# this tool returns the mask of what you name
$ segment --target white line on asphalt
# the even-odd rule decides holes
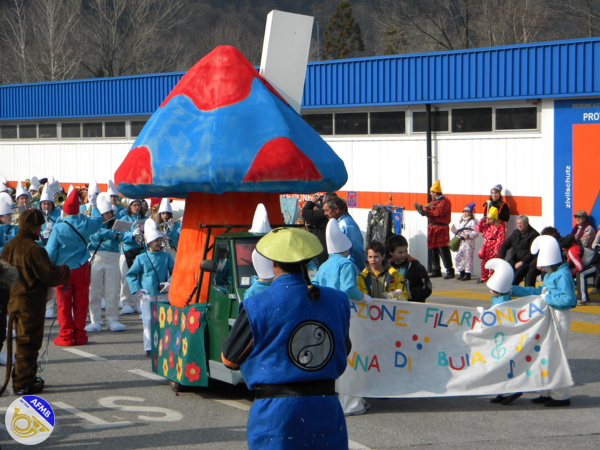
[[[239,409],[245,411],[249,411],[251,407],[247,405],[233,400],[232,400],[211,399],[211,400]]]
[[[151,380],[159,382],[164,384],[168,383],[168,380],[156,374],[142,370],[138,369],[131,369],[133,370],[128,370],[128,372],[147,378]]]
[[[92,423],[94,425],[81,425],[81,427],[87,430],[91,430],[100,429],[121,427],[135,425],[134,423],[130,422],[122,422],[110,423],[75,408],[65,403],[61,402],[52,402],[50,403],[64,410],[69,413],[87,421]]]
[[[63,350],[83,357],[96,361],[107,361],[107,359],[100,357],[84,351],[78,349],[72,348],[63,348]]]
[[[369,448],[363,445],[358,443],[351,440],[348,441],[349,447],[349,449],[356,450],[370,450]]]

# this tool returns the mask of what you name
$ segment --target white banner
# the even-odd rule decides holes
[[[338,393],[359,397],[432,397],[474,395],[490,395],[553,389],[573,385],[568,362],[558,334],[552,309],[539,296],[529,296],[498,305],[487,310],[429,303],[425,304],[378,299],[368,305],[351,301],[350,335],[353,347],[348,357],[348,367],[337,383]]]

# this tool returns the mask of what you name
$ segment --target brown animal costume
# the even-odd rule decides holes
[[[70,271],[67,265],[53,266],[45,249],[35,242],[39,237],[41,226],[45,221],[41,210],[29,209],[19,216],[19,229],[17,235],[5,245],[0,258],[17,269],[19,276],[18,282],[10,292],[8,310],[16,331],[16,360],[13,372],[13,389],[16,395],[39,393],[43,388],[43,380],[36,378],[38,353],[42,345],[46,303],[48,288],[65,284],[69,281]]]

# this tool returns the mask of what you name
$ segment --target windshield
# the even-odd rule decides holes
[[[252,263],[252,253],[254,250],[258,241],[254,240],[235,240],[235,252],[237,272],[237,281],[239,287],[249,287],[251,284],[251,278],[257,275]]]

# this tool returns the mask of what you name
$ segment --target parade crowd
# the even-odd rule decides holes
[[[392,235],[384,242],[364,242],[361,231],[348,212],[345,200],[332,193],[316,195],[302,207],[302,217],[308,231],[288,228],[271,231],[264,212],[266,225],[257,232],[264,233],[251,257],[258,278],[246,292],[238,317],[223,347],[222,361],[232,370],[242,370],[247,386],[257,392],[248,426],[248,438],[251,448],[261,448],[264,438],[274,433],[269,417],[275,410],[287,411],[292,417],[307,409],[303,402],[312,402],[311,410],[332,413],[335,417],[313,413],[314,429],[336,422],[345,430],[344,415],[364,414],[371,406],[365,399],[341,395],[334,402],[335,380],[343,373],[351,346],[348,328],[350,314],[348,300],[370,303],[375,297],[423,303],[433,293],[430,278],[472,280],[475,239],[481,234],[484,241],[477,254],[481,260],[481,277],[475,282],[488,284],[493,305],[526,295],[540,295],[554,308],[563,348],[567,348],[571,308],[589,303],[588,282],[597,278],[599,238],[584,211],[575,213],[576,225],[568,236],[562,238],[553,227],[545,227],[540,235],[530,224],[527,216],[519,215],[515,232],[506,237],[506,226],[511,214],[502,196],[502,185],[495,185],[483,207],[483,219],[475,219],[476,204],[469,202],[457,224],[451,224],[451,200],[444,195],[439,180],[430,188],[431,202],[426,205],[414,204],[415,210],[429,221],[427,241],[432,272],[409,254],[408,242],[403,235]],[[61,346],[86,345],[89,333],[125,331],[126,326],[119,322],[119,314],[138,314],[143,324],[143,350],[150,356],[150,303],[168,301],[168,292],[182,219],[174,220],[169,199],[153,199],[150,206],[144,200],[122,199],[111,180],[107,192],[101,193],[94,180],[83,193],[71,186],[66,194],[53,178],[37,180],[34,176],[26,189],[20,182],[11,197],[4,179],[0,179],[0,246],[1,252],[0,317],[9,312],[9,329],[16,329],[16,359],[12,375],[15,395],[41,393],[45,383],[37,374],[37,357],[43,341],[44,319],[57,316],[60,330],[53,344]],[[314,371],[300,356],[295,360],[289,348],[314,345],[312,332],[299,332],[299,326],[318,317],[336,345]],[[570,406],[569,388],[543,392],[532,402],[553,406]],[[266,363],[261,354],[276,354],[287,345],[289,359],[266,375],[257,368]],[[293,304],[297,298],[310,304],[289,309],[290,320],[270,314],[278,301]],[[492,403],[510,404],[522,394],[516,392],[491,399]],[[290,380],[291,366],[302,369],[296,379]],[[0,340],[6,336],[6,322],[0,319]],[[287,398],[296,398],[298,412],[289,406]],[[280,331],[301,320],[295,330]],[[311,280],[307,274],[311,266],[317,272]],[[290,333],[302,343],[290,341]],[[539,275],[544,283],[535,287]],[[277,376],[287,382],[276,384]],[[443,277],[440,262],[447,272]],[[327,297],[330,303],[317,301]]]

